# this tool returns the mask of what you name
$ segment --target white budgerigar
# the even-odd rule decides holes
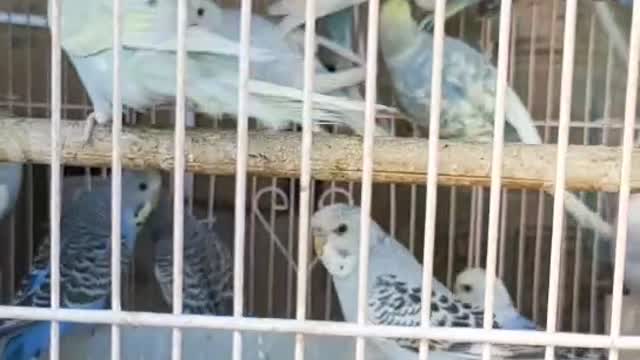
[[[123,104],[131,108],[143,110],[153,105],[173,101],[176,91],[176,70],[177,30],[176,22],[177,0],[138,1],[127,0],[123,2],[121,67],[122,85],[121,92]],[[90,138],[91,130],[95,122],[103,124],[111,121],[112,79],[112,2],[107,0],[86,1],[78,0],[66,0],[62,6],[61,44],[74,66],[88,93],[95,111],[88,117],[86,139]],[[197,111],[217,116],[221,114],[236,114],[238,106],[238,61],[241,47],[238,43],[198,25],[197,20],[205,15],[220,19],[221,13],[208,15],[207,11],[220,11],[218,7],[206,0],[189,0],[188,23],[185,40],[188,53],[186,67],[186,95],[189,103]],[[248,83],[248,113],[270,128],[280,128],[292,122],[298,123],[302,122],[303,96],[301,89],[250,79]],[[364,102],[317,94],[313,95],[314,106],[312,116],[317,123],[338,123],[357,129],[363,126]],[[273,61],[278,55],[265,44],[263,48],[250,48],[250,62]],[[395,112],[388,107],[377,106],[380,111]],[[53,3],[49,0],[49,19]]]
[[[279,55],[275,59],[257,62],[251,66],[251,75],[253,79],[269,82],[280,85],[302,89],[303,85],[304,56],[303,51],[294,37],[284,35],[277,25],[260,15],[254,14],[251,19],[251,30],[250,45],[257,48],[268,44],[270,50]],[[240,33],[241,13],[239,9],[219,9],[220,16],[215,15],[215,4],[207,2],[202,5],[208,10],[202,18],[197,19],[196,23],[202,25],[212,32],[219,34],[233,41],[240,41]],[[314,79],[314,88],[317,92],[327,94],[343,88],[350,87],[363,82],[365,77],[365,71],[363,67],[356,67],[336,73],[329,73],[320,62],[316,60],[316,73]]]
[[[495,320],[500,327],[506,329],[525,329],[534,330],[538,328],[534,322],[520,314],[514,306],[508,291],[501,279],[496,278],[494,293],[494,308]],[[462,301],[475,306],[484,307],[485,279],[485,273],[484,269],[478,268],[468,268],[458,274],[455,281],[454,290],[455,295]]]
[[[487,57],[463,42],[446,36],[444,46],[442,90],[441,137],[450,139],[473,142],[488,142],[492,141],[497,72]],[[433,35],[426,31],[421,30],[412,17],[408,0],[389,0],[384,3],[381,16],[381,31],[380,40],[383,57],[391,75],[394,91],[401,106],[413,121],[424,126],[428,125],[429,117],[428,107],[431,97],[431,74],[433,55]],[[527,109],[513,90],[508,87],[506,106],[506,135],[508,139],[530,144],[540,144],[542,140]],[[609,238],[613,236],[613,227],[570,192],[565,192],[565,205],[568,212],[583,226],[588,227]]]
[[[379,225],[371,221],[369,250],[367,318],[369,323],[376,325],[419,326],[420,322],[422,287],[422,267],[411,253],[401,244],[382,230]],[[342,311],[347,321],[355,322],[357,314],[357,300],[360,230],[360,208],[344,204],[334,204],[318,210],[311,218],[311,228],[316,253],[330,275],[338,296]],[[430,302],[431,310],[431,326],[464,327],[483,327],[483,308],[470,305],[462,302],[441,283],[434,279]],[[528,346],[504,345],[494,345],[492,351],[495,359],[521,358],[525,356],[534,359],[544,357],[544,348]],[[437,351],[445,351],[469,358],[481,358],[482,344],[477,344],[442,341],[430,341],[430,346]],[[394,339],[400,347],[418,351],[419,340],[405,339]],[[556,359],[574,359],[572,350],[556,349]],[[589,354],[579,357],[585,359],[599,359],[600,353]],[[494,319],[494,326],[499,327]]]
[[[494,303],[493,307],[496,324],[502,329],[525,330],[544,330],[539,326],[534,322],[518,312],[506,287],[500,278],[496,278],[494,292]],[[484,307],[485,279],[486,274],[484,269],[480,268],[468,268],[457,275],[454,287],[455,295],[462,301],[470,304],[475,307]],[[578,359],[606,359],[605,353],[600,350],[581,348],[568,349],[562,348],[557,348],[561,351],[565,352]]]

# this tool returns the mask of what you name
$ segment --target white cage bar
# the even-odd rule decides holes
[[[242,331],[295,333],[295,360],[304,360],[305,335],[331,335],[356,337],[356,360],[365,359],[365,337],[421,339],[419,359],[429,358],[429,340],[473,341],[486,344],[482,359],[490,359],[491,344],[518,344],[547,346],[545,359],[553,359],[555,347],[608,348],[610,359],[618,359],[620,349],[640,349],[640,336],[621,335],[623,291],[631,159],[635,130],[640,31],[638,4],[634,4],[630,38],[624,118],[612,121],[614,53],[626,60],[624,41],[619,33],[608,36],[603,121],[588,120],[594,89],[592,74],[599,68],[593,56],[599,21],[605,25],[614,20],[603,10],[606,4],[596,4],[589,18],[588,75],[583,119],[576,121],[571,118],[572,92],[579,1],[566,0],[559,108],[559,116],[554,116],[556,45],[556,23],[563,1],[553,0],[545,117],[535,124],[543,127],[544,142],[550,142],[557,127],[558,150],[554,194],[564,194],[567,153],[572,128],[582,128],[582,144],[591,144],[591,135],[600,134],[604,145],[613,129],[622,133],[622,151],[610,329],[606,335],[598,335],[601,317],[599,250],[594,246],[591,260],[582,259],[584,243],[605,241],[577,226],[573,264],[565,264],[564,196],[554,196],[548,283],[543,271],[545,246],[543,219],[547,212],[542,191],[536,198],[526,191],[508,192],[502,188],[506,85],[518,76],[515,70],[516,34],[528,23],[529,32],[526,106],[533,113],[535,105],[536,64],[545,63],[537,55],[541,3],[533,2],[530,17],[517,13],[518,4],[502,0],[500,11],[494,129],[489,206],[484,206],[486,190],[474,189],[468,198],[460,187],[451,189],[448,198],[449,207],[447,230],[446,285],[452,287],[459,258],[456,239],[466,235],[466,264],[487,268],[483,329],[454,329],[429,326],[429,301],[434,273],[435,244],[437,237],[438,191],[439,123],[441,102],[446,0],[435,0],[432,96],[430,107],[428,177],[425,186],[388,186],[390,234],[409,238],[410,250],[419,249],[420,228],[423,232],[423,274],[421,326],[414,328],[372,326],[367,323],[367,276],[369,231],[375,190],[373,149],[378,85],[378,29],[380,0],[369,0],[366,43],[359,32],[360,50],[366,46],[366,70],[362,176],[360,185],[331,183],[329,190],[316,198],[319,185],[312,180],[312,97],[314,80],[316,33],[316,4],[322,0],[305,1],[304,62],[301,173],[298,192],[291,178],[286,191],[280,189],[283,179],[272,179],[266,188],[255,178],[247,182],[250,62],[252,9],[265,4],[241,0],[240,52],[238,85],[237,150],[234,205],[234,244],[233,317],[182,315],[184,195],[189,195],[189,209],[193,208],[195,195],[185,190],[187,91],[187,14],[189,0],[177,0],[177,60],[176,73],[173,220],[173,291],[172,314],[153,314],[123,310],[121,289],[120,237],[122,182],[122,116],[120,61],[123,0],[113,0],[113,81],[112,176],[111,311],[60,310],[60,230],[62,174],[61,118],[69,111],[90,109],[89,104],[70,104],[63,89],[68,88],[60,47],[60,0],[51,0],[51,103],[36,101],[29,95],[25,102],[0,98],[0,105],[21,106],[29,111],[51,108],[50,238],[51,242],[51,310],[0,306],[1,317],[52,321],[50,359],[59,359],[60,320],[111,325],[111,359],[121,359],[120,326],[172,327],[172,360],[182,359],[182,329],[189,328],[233,330],[233,360],[242,359]],[[309,257],[309,219],[315,203],[336,202],[343,194],[352,202],[358,186],[362,212],[357,322],[353,324],[308,319],[315,306],[310,298],[315,286],[317,260]],[[543,287],[548,284],[546,331],[532,332],[491,329],[496,276],[506,276],[509,229],[507,223],[514,220],[519,212],[514,295],[518,310],[531,307],[534,320],[540,319],[545,293]],[[270,230],[267,314],[275,312],[276,255],[286,259],[286,316],[295,319],[248,318],[258,307],[255,285],[259,271],[254,254],[258,240],[254,233],[261,228]],[[524,264],[527,251],[527,214],[537,217],[535,231],[532,305],[527,304],[525,288],[529,277]],[[589,335],[580,333],[580,308],[585,302],[577,294],[586,294],[580,285],[589,278]],[[214,223],[219,179],[212,176],[207,183],[207,219]],[[0,12],[0,21],[17,25],[47,26],[38,17]],[[323,319],[330,320],[336,311],[330,279],[326,279],[324,297]],[[468,234],[458,227],[456,209],[471,207]],[[481,27],[485,45],[492,45],[491,20],[484,20]],[[285,237],[276,229],[280,212],[288,212]],[[270,193],[269,216],[262,216],[260,196]],[[409,235],[398,229],[402,214],[409,215]],[[410,209],[398,206],[403,190],[410,194]],[[423,229],[418,208],[420,193],[425,192]],[[606,212],[604,195],[598,194],[598,213]],[[570,295],[571,315],[559,316]],[[251,188],[251,211],[246,211],[248,182]],[[299,196],[297,230],[295,220],[295,196]],[[562,332],[563,323],[568,319],[572,333]],[[33,208],[28,222],[32,240]],[[10,249],[14,251],[16,234],[12,232]],[[573,276],[561,273],[562,268],[572,268]],[[15,74],[11,73],[8,87],[12,90]],[[395,122],[389,123],[393,133],[399,132]],[[355,17],[362,23],[360,10],[354,10]],[[13,281],[14,265],[12,261],[9,278]],[[566,293],[565,281],[570,284],[571,294]],[[484,219],[485,214],[489,216],[486,234]],[[29,175],[29,187],[33,187],[33,175]],[[519,207],[509,200],[518,197]],[[29,191],[29,203],[33,202],[33,191]]]

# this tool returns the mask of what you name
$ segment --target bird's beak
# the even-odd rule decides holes
[[[323,231],[316,229],[312,228],[312,236],[314,244],[314,249],[316,253],[317,256],[320,257],[323,255],[324,247],[327,243],[327,238]]]
[[[154,205],[150,202],[146,202],[140,209],[137,214],[135,218],[135,222],[140,226],[144,223],[151,213],[154,207]]]

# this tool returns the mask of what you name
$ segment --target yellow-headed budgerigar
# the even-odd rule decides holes
[[[80,194],[72,203],[63,205],[61,224],[60,273],[60,305],[65,308],[102,309],[109,307],[111,284],[110,258],[111,224],[111,184],[106,184]],[[146,173],[123,171],[122,186],[122,255],[123,269],[126,269],[134,250],[138,231],[157,203],[161,185],[160,175],[154,171]],[[0,358],[4,360],[29,360],[48,349],[50,335],[50,323],[45,321],[19,321],[5,320],[0,326],[0,336],[5,343]],[[50,307],[50,274],[48,245],[46,240],[41,247],[32,270],[23,280],[21,288],[12,305],[21,306]],[[81,325],[63,322],[59,325],[62,337]]]
[[[227,245],[216,234],[215,229],[204,222],[198,220],[192,215],[185,212],[183,230],[184,251],[183,280],[183,312],[189,314],[232,315],[232,306],[233,259]],[[173,297],[173,209],[168,199],[162,199],[156,211],[149,221],[150,236],[154,244],[154,273],[166,302],[171,306]]]
[[[411,253],[395,239],[383,231],[379,225],[371,220],[370,232],[367,295],[367,322],[375,325],[420,326],[422,287],[422,267]],[[335,204],[320,209],[311,218],[311,228],[315,252],[331,276],[345,319],[351,322],[356,322],[360,235],[360,208],[344,204]],[[464,303],[440,282],[434,279],[430,302],[431,309],[430,326],[465,327],[479,328],[483,326],[483,307]],[[544,348],[520,345],[493,345],[492,350],[492,359],[517,359],[521,358],[538,359],[544,358]],[[451,353],[467,359],[481,359],[483,344],[443,341],[429,341],[432,349]],[[397,346],[416,351],[419,347],[419,339],[394,339]],[[556,359],[574,359],[572,350],[568,351],[557,349]],[[600,354],[593,353],[580,359],[598,359]],[[494,326],[499,327],[494,318]]]
[[[177,0],[136,1],[124,0],[122,6],[122,50],[121,55],[122,99],[125,106],[143,110],[153,105],[174,100],[176,91],[177,9]],[[90,97],[95,112],[88,117],[86,139],[88,140],[95,122],[103,124],[111,120],[112,81],[112,2],[107,0],[88,1],[76,0],[65,0],[62,5],[61,34],[62,46],[78,73]],[[240,53],[239,43],[213,32],[198,24],[198,19],[204,16],[207,11],[220,11],[218,7],[206,0],[189,0],[188,5],[188,21],[185,40],[188,53],[186,64],[186,95],[189,103],[197,111],[217,116],[221,114],[236,114],[238,105],[238,60]],[[280,128],[291,122],[300,123],[302,119],[303,95],[302,90],[251,79],[248,83],[248,113],[267,127]],[[338,123],[357,129],[363,125],[364,102],[317,94],[313,95],[314,106],[312,116],[317,123]],[[250,48],[250,63],[275,60],[278,55],[265,44],[262,48]],[[393,112],[390,108],[378,105],[378,110]],[[52,2],[49,1],[49,18],[51,18]],[[220,13],[208,16],[220,18]]]
[[[448,139],[473,142],[488,142],[492,141],[497,72],[487,57],[463,42],[446,36],[444,47],[442,90],[441,136]],[[427,126],[429,121],[427,108],[431,98],[431,75],[433,52],[433,35],[421,30],[411,15],[410,6],[407,0],[388,0],[383,5],[381,17],[381,31],[380,40],[383,57],[391,75],[393,88],[400,105],[413,121],[420,125]],[[507,139],[528,144],[540,144],[542,140],[528,111],[514,91],[508,87],[507,91],[505,135]],[[593,229],[599,233],[610,238],[613,233],[612,227],[570,192],[565,192],[565,205],[568,212],[582,225]]]

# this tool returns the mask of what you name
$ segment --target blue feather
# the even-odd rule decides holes
[[[505,329],[526,330],[536,330],[537,328],[536,323],[525,317],[519,314],[511,318],[510,318],[505,321],[500,323],[501,328]]]

